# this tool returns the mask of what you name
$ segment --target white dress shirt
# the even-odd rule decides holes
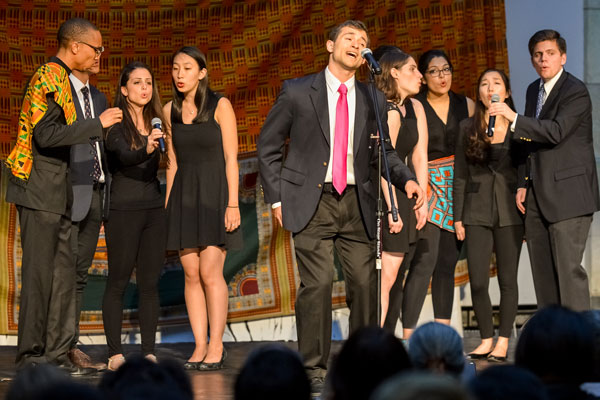
[[[85,83],[81,82],[76,76],[71,73],[70,78],[71,83],[77,94],[77,97],[82,111],[85,113],[85,104],[84,95],[81,90],[83,87],[87,87],[91,113],[91,118],[95,117],[93,102],[91,95],[91,90],[89,85],[89,81]],[[94,144],[96,152],[99,163],[101,174],[99,179],[99,183],[105,183],[105,175],[103,171],[100,147],[98,141],[95,141]]]

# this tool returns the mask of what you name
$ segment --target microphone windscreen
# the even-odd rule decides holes
[[[500,96],[497,94],[493,94],[491,97],[491,101],[492,103],[499,102],[500,100]]]
[[[152,119],[151,122],[152,127],[157,127],[158,129],[162,129],[162,122],[160,118],[155,117],[155,118]]]

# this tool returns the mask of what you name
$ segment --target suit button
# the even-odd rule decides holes
[[[318,188],[322,188],[322,184],[318,184],[317,186]]]
[[[323,166],[327,166],[327,162],[323,162]]]
[[[94,155],[94,151],[92,150],[90,150],[90,155]]]

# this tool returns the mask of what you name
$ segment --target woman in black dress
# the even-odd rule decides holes
[[[123,110],[123,121],[113,126],[106,137],[106,146],[112,178],[109,220],[105,223],[108,263],[108,279],[103,300],[103,319],[109,354],[108,369],[115,370],[125,362],[121,345],[121,330],[124,292],[135,267],[138,290],[139,321],[143,354],[150,360],[157,361],[154,352],[155,338],[159,311],[158,282],[164,262],[166,219],[157,173],[160,159],[157,140],[163,136],[160,130],[151,128],[152,118],[162,118],[161,104],[154,77],[149,66],[140,62],[132,62],[122,70],[119,80],[119,88],[115,96],[115,105]]]
[[[514,201],[517,185],[517,166],[520,160],[518,144],[510,140],[510,122],[501,115],[497,115],[491,138],[488,134],[488,108],[491,103],[492,95],[496,95],[514,111],[509,81],[503,71],[489,68],[480,75],[478,87],[478,99],[473,117],[461,122],[455,157],[454,196],[454,220],[457,239],[466,241],[468,267],[473,305],[482,340],[480,345],[469,355],[471,359],[486,358],[490,361],[502,362],[506,360],[509,338],[518,307],[517,270],[524,232],[523,222]],[[492,307],[488,291],[490,258],[495,247],[500,293],[500,322],[498,342],[493,346],[493,334]]]
[[[418,241],[405,283],[402,310],[403,338],[408,339],[416,327],[428,288],[430,280],[432,280],[432,296],[435,321],[449,325],[451,315],[454,293],[454,272],[459,253],[459,245],[454,233],[452,218],[452,180],[454,148],[459,122],[473,114],[474,104],[472,100],[451,91],[453,68],[448,56],[442,50],[431,50],[424,53],[419,60],[419,70],[423,75],[427,88],[415,97],[422,103],[427,118],[428,138],[428,153],[431,196],[429,200],[428,221]]]
[[[196,346],[184,368],[203,371],[221,369],[226,356],[222,340],[227,318],[228,302],[228,289],[223,274],[224,265],[227,249],[241,248],[240,215],[238,197],[237,131],[235,115],[230,101],[209,89],[205,56],[196,47],[184,47],[174,54],[172,71],[173,87],[173,101],[166,104],[163,110],[167,120],[166,127],[169,156],[167,171],[167,196],[166,203],[168,218],[167,248],[179,252],[185,275],[185,299]]]
[[[383,73],[376,76],[377,86],[387,97],[388,121],[390,140],[401,160],[412,168],[425,194],[427,187],[427,127],[423,107],[419,101],[408,98],[419,92],[422,77],[413,58],[399,49],[392,47],[381,55],[379,62]],[[390,298],[390,291],[398,276],[398,272],[405,255],[409,250],[409,246],[416,241],[416,231],[425,225],[427,214],[427,204],[413,211],[414,201],[408,199],[404,193],[395,188],[393,195],[399,212],[398,222],[394,222],[390,213],[390,198],[386,180],[382,180],[382,191],[387,204],[388,216],[384,221],[382,232],[382,245],[381,316],[382,326],[386,319]]]

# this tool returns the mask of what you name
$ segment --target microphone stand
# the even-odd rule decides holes
[[[394,222],[398,222],[398,211],[394,202],[393,189],[390,178],[389,166],[386,152],[385,151],[385,143],[390,141],[382,127],[381,119],[378,107],[377,94],[374,79],[375,72],[369,67],[369,91],[376,117],[378,133],[370,137],[378,147],[378,184],[377,211],[376,216],[377,220],[376,225],[376,263],[377,285],[377,323],[379,327],[381,323],[381,279],[382,257],[382,219],[386,214],[383,209],[382,186],[381,184],[382,170],[385,175],[387,182],[390,198],[392,218]]]

